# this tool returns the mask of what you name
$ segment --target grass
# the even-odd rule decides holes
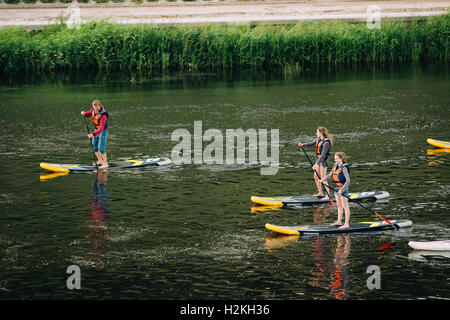
[[[102,21],[85,24],[76,30],[70,29],[62,23],[40,30],[33,31],[18,27],[9,27],[0,30],[0,69],[2,73],[15,72],[51,72],[63,70],[80,70],[85,69],[109,72],[198,71],[210,71],[257,68],[301,68],[307,65],[336,65],[410,63],[420,61],[447,62],[449,58],[448,37],[449,39],[450,13],[423,21],[403,22],[383,22],[380,30],[367,28],[365,24],[352,24],[344,22],[302,22],[295,25],[250,25],[228,26],[219,25],[168,27],[157,27],[149,25],[120,25]]]

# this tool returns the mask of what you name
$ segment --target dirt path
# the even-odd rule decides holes
[[[448,11],[450,4],[450,0],[444,1],[337,1],[314,0],[310,1],[240,2],[217,2],[207,3],[198,1],[191,3],[170,3],[166,2],[146,3],[140,6],[135,5],[105,6],[101,7],[92,5],[82,6],[78,9],[70,10],[61,6],[38,8],[11,8],[4,5],[0,6],[0,27],[11,25],[23,25],[31,27],[40,27],[56,22],[58,17],[71,15],[76,21],[86,22],[101,18],[108,18],[113,22],[128,24],[145,23],[164,25],[215,23],[234,24],[267,22],[272,23],[294,23],[304,20],[323,20],[366,21],[370,15],[379,12],[381,19],[392,19],[409,20],[415,18],[442,14]]]

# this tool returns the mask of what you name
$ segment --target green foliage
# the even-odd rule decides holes
[[[30,31],[20,27],[11,27],[0,29],[0,72],[18,72],[22,71],[41,72],[46,71],[90,69],[108,72],[115,71],[123,72],[138,71],[144,72],[157,71],[181,71],[185,70],[200,71],[229,70],[236,68],[301,68],[308,65],[345,65],[383,63],[409,63],[417,61],[432,61],[445,62],[449,59],[448,36],[450,14],[409,23],[397,22],[384,22],[380,30],[367,28],[365,24],[352,24],[341,22],[303,22],[296,25],[249,25],[229,26],[217,25],[170,27],[159,27],[148,25],[120,25],[102,21],[94,22],[82,25],[80,29],[73,30],[62,24],[53,25],[43,30]]]

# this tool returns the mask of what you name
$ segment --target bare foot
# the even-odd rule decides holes
[[[334,226],[341,225],[341,222],[337,221],[331,224],[332,225]]]
[[[338,228],[341,229],[349,228],[349,224],[345,224],[340,227]]]
[[[107,169],[109,167],[107,163],[105,164],[106,163],[102,163],[100,164],[99,164],[98,168],[101,169]]]
[[[323,197],[323,194],[319,193],[312,196],[316,197]]]

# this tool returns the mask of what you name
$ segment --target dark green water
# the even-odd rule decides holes
[[[417,299],[450,298],[449,273],[450,255],[417,256],[407,243],[412,241],[449,239],[450,152],[437,152],[425,142],[428,137],[450,141],[449,74],[446,67],[410,67],[379,70],[311,73],[307,75],[272,75],[256,73],[235,76],[201,75],[182,75],[131,82],[126,80],[65,79],[2,83],[0,91],[0,299],[108,299],[112,298],[153,299]],[[170,141],[174,129],[184,128],[193,133],[194,121],[202,121],[203,129],[280,129],[280,166],[276,176],[260,175],[261,165],[182,165],[165,168],[95,174],[72,174],[50,179],[39,166],[40,162],[73,163],[92,163],[92,157],[80,111],[87,110],[93,99],[100,99],[110,113],[110,133],[107,149],[110,160],[160,155],[169,157],[176,142]],[[389,219],[410,219],[414,224],[410,229],[373,234],[354,234],[346,236],[277,237],[263,227],[267,223],[290,225],[335,221],[335,208],[311,208],[252,212],[251,195],[311,194],[316,192],[308,162],[296,145],[299,141],[311,141],[318,125],[326,126],[336,139],[333,151],[347,152],[352,169],[351,191],[385,190],[391,194],[390,202],[368,204]],[[81,290],[68,290],[66,268],[75,264],[81,268]],[[380,266],[382,288],[369,290],[366,283],[369,265]],[[357,206],[352,206],[352,221],[378,220],[373,214]]]

